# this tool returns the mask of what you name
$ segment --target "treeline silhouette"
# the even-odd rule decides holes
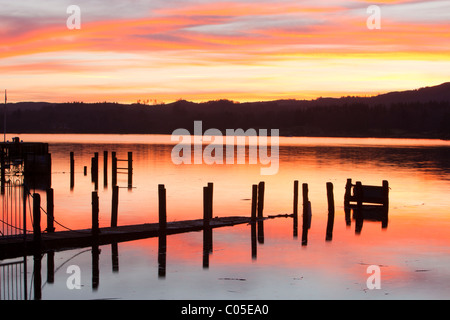
[[[24,102],[7,105],[7,132],[18,133],[108,133],[131,134],[171,134],[176,128],[185,128],[193,134],[193,121],[198,120],[203,121],[203,130],[210,128],[217,128],[225,134],[226,129],[248,128],[263,129],[279,129],[281,135],[288,136],[374,137],[401,137],[450,139],[450,82],[439,86],[401,92],[395,92],[373,97],[363,97],[321,98],[309,101],[301,100],[282,100],[266,102],[238,103],[227,100],[220,100],[201,103],[195,103],[182,100],[170,104],[154,105],[133,104],[129,105],[108,102],[91,104],[79,102],[71,103],[46,103]],[[3,114],[0,115],[0,124],[3,123]]]

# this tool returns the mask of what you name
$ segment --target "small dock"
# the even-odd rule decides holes
[[[96,236],[91,229],[62,231],[49,233],[42,233],[40,243],[36,244],[33,234],[27,234],[24,238],[23,236],[5,237],[0,238],[0,259],[15,258],[30,254],[35,250],[38,244],[42,253],[51,250],[59,251],[67,249],[90,247],[94,241],[99,245],[103,245],[126,241],[136,240],[154,237],[158,237],[161,233],[159,223],[148,223],[144,224],[101,228]],[[194,220],[167,222],[165,232],[166,235],[170,235],[197,231],[201,231],[205,228],[203,218]],[[226,217],[214,218],[209,221],[209,228],[217,228],[242,224],[246,224],[251,222],[251,217],[243,217],[235,216],[233,217]]]

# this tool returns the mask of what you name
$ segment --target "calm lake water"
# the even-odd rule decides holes
[[[52,156],[52,187],[54,191],[56,230],[91,228],[91,193],[94,189],[90,174],[91,158],[99,152],[99,173],[100,227],[109,226],[111,207],[111,152],[116,151],[118,159],[126,159],[128,152],[133,152],[133,189],[127,189],[127,174],[119,174],[119,212],[118,225],[158,222],[158,184],[164,184],[167,190],[167,221],[175,221],[203,218],[203,188],[209,182],[214,182],[214,216],[250,216],[252,185],[265,180],[264,216],[293,213],[293,180],[300,181],[299,208],[299,237],[293,237],[293,218],[272,219],[264,221],[264,240],[257,243],[255,252],[251,239],[251,226],[245,225],[213,229],[213,248],[206,267],[203,252],[203,232],[196,232],[167,236],[165,276],[161,276],[158,260],[158,238],[118,243],[116,258],[110,245],[101,246],[98,265],[98,280],[93,281],[93,263],[91,248],[54,252],[54,281],[49,281],[47,274],[47,260],[44,253],[41,262],[41,299],[339,299],[450,299],[450,142],[442,141],[395,139],[293,138],[280,138],[279,169],[277,175],[265,176],[260,175],[261,164],[217,164],[175,165],[170,158],[174,144],[167,135],[20,135],[21,140],[48,142]],[[361,232],[355,232],[355,221],[346,224],[343,200],[347,178],[370,185],[381,185],[383,180],[390,181],[388,228],[382,228],[381,222],[364,221]],[[34,298],[34,284],[33,257],[26,257],[26,267],[7,267],[8,263],[24,260],[2,260],[1,299]],[[307,246],[301,246],[301,183],[308,183],[312,212],[312,219]],[[333,182],[336,213],[332,241],[325,241],[328,211],[326,182]],[[366,282],[371,275],[367,270],[373,264],[380,268],[380,289],[369,290]],[[67,272],[69,266],[78,266],[81,277],[81,289],[68,289],[67,282],[72,273]],[[109,153],[108,185],[103,184],[103,150]],[[75,187],[70,186],[70,151],[75,153]],[[41,194],[45,208],[45,192],[37,190]],[[86,176],[83,171],[85,165],[89,169]],[[3,209],[8,200],[3,196]],[[24,280],[27,284],[23,293]]]

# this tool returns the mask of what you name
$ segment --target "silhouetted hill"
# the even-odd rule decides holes
[[[32,102],[10,103],[7,107],[7,132],[20,133],[137,133],[145,134],[158,133],[171,134],[176,128],[185,128],[193,133],[193,121],[203,120],[203,129],[216,128],[225,133],[225,129],[250,128],[280,129],[280,135],[305,136],[391,137],[416,137],[450,139],[450,82],[437,86],[399,92],[392,92],[372,97],[321,98],[314,100],[283,100],[247,103],[237,103],[227,100],[221,100],[197,103],[182,100],[170,104],[153,106],[140,104],[96,103],[58,103]],[[3,114],[0,114],[0,124],[3,124]]]

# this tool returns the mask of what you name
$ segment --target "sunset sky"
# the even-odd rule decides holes
[[[8,101],[91,102],[106,101],[128,103],[150,99],[168,103],[180,99],[195,101],[205,101],[225,98],[237,101],[252,101],[282,99],[311,99],[322,96],[371,95],[396,90],[404,90],[435,85],[450,81],[450,1],[386,0],[376,2],[361,0],[267,0],[261,1],[149,0],[94,0],[0,0],[0,90],[8,89]],[[70,15],[66,12],[69,5],[78,5],[81,10],[81,30],[69,30],[65,23]],[[381,29],[370,30],[366,23],[370,15],[366,9],[371,5],[378,5],[381,10]]]

